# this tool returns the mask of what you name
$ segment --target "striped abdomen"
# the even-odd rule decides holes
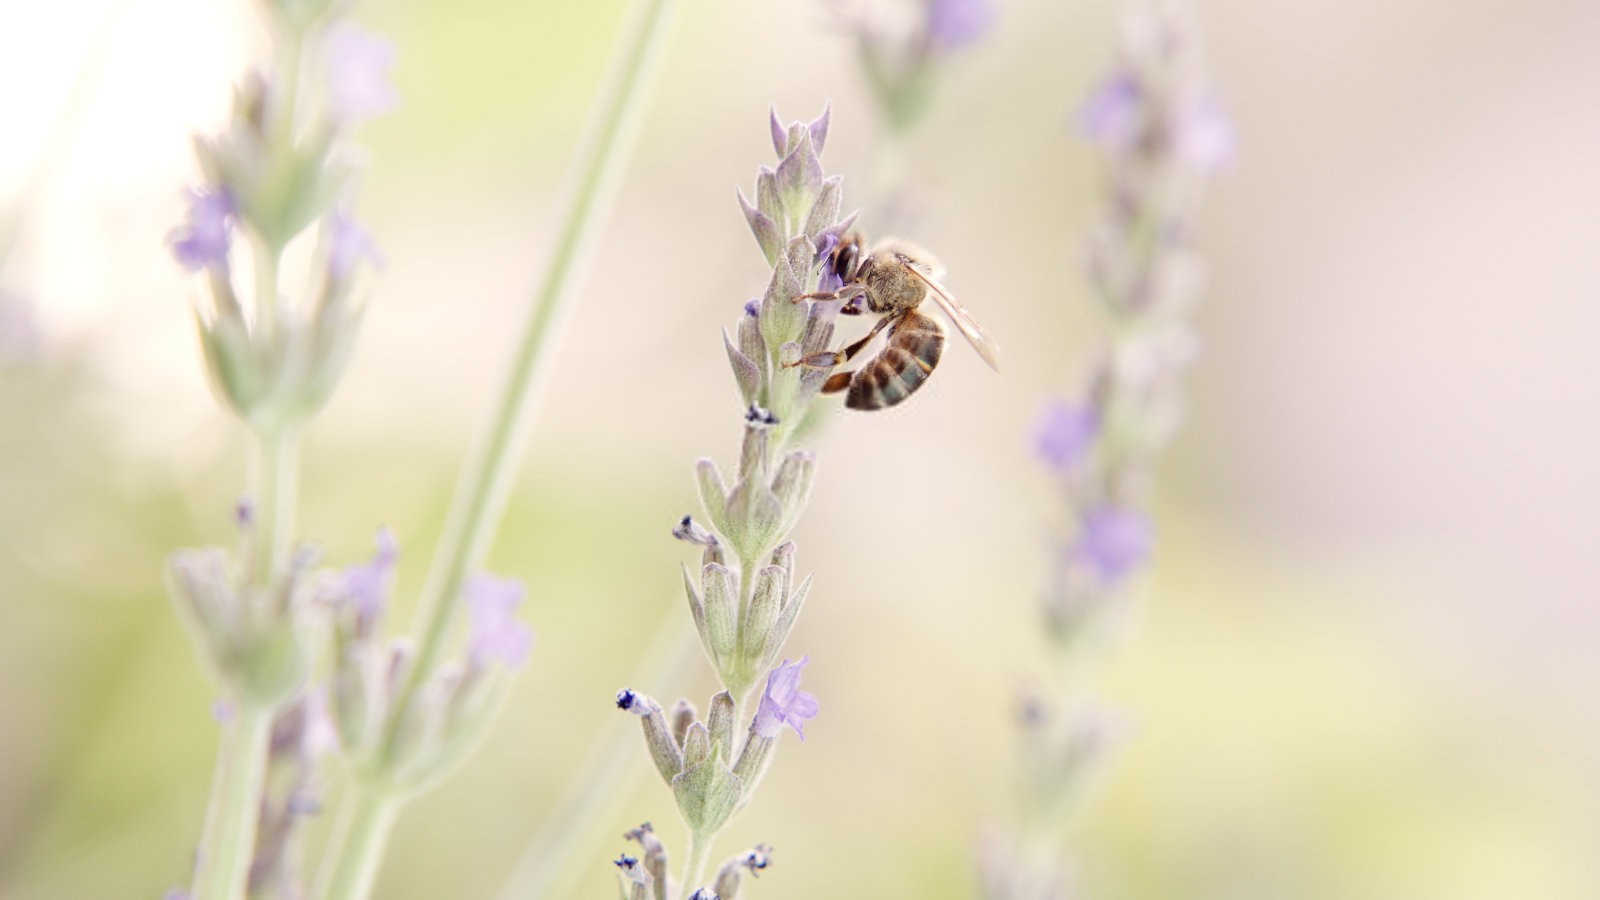
[[[891,329],[884,350],[870,360],[851,376],[846,403],[847,407],[863,410],[873,410],[895,405],[917,390],[927,379],[941,357],[945,339],[942,326],[934,319],[909,309]]]

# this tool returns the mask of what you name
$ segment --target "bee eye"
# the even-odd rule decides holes
[[[859,246],[852,241],[840,247],[836,252],[834,264],[834,271],[841,281],[849,282],[856,269],[856,263],[859,257]]]

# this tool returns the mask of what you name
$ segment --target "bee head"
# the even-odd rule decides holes
[[[830,268],[843,284],[849,284],[858,280],[861,274],[861,265],[865,258],[864,246],[865,242],[863,235],[858,231],[849,231],[831,253]]]

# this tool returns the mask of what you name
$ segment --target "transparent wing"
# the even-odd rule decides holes
[[[976,351],[991,368],[998,372],[998,348],[994,341],[988,337],[966,309],[941,285],[921,271],[917,266],[908,264],[906,268],[926,284],[942,310],[951,320]]]

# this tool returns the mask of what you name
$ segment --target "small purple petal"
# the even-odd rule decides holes
[[[1117,69],[1091,91],[1079,115],[1079,123],[1082,134],[1090,140],[1114,149],[1127,147],[1136,139],[1143,114],[1143,90],[1134,74],[1124,69]]]
[[[185,224],[176,229],[170,239],[174,255],[179,263],[191,271],[226,265],[231,235],[231,225],[236,213],[235,202],[227,189],[208,189],[191,192],[190,204]]]
[[[809,661],[808,656],[792,664],[787,659],[770,673],[767,684],[754,719],[753,728],[764,738],[775,738],[784,724],[790,726],[803,741],[803,722],[816,716],[820,706],[813,695],[799,690],[802,671]]]
[[[1107,504],[1082,516],[1081,529],[1074,547],[1074,554],[1094,568],[1104,582],[1118,581],[1143,562],[1149,555],[1154,540],[1149,521],[1138,512]]]
[[[930,40],[940,50],[956,50],[976,42],[990,30],[996,17],[996,10],[991,0],[930,0],[928,8],[928,32]]]
[[[839,243],[839,235],[831,231],[825,231],[818,236],[815,245],[815,259],[821,259],[827,257]]]
[[[760,298],[754,298],[747,301],[743,308],[744,312],[747,316],[754,317],[759,316],[761,302]]]
[[[331,117],[337,122],[348,123],[379,115],[392,109],[398,102],[398,97],[389,77],[389,70],[394,65],[395,53],[393,43],[350,24],[340,24],[329,33],[326,46],[329,101]]]
[[[386,606],[391,589],[398,556],[398,546],[392,531],[385,527],[377,532],[375,554],[369,562],[352,566],[343,571],[339,602],[350,604],[356,615],[356,634],[362,636],[369,634]]]
[[[1035,446],[1038,457],[1059,472],[1073,469],[1085,458],[1099,432],[1100,422],[1098,413],[1091,408],[1076,406],[1057,399],[1049,405],[1041,417],[1035,432]]]
[[[531,646],[532,638],[530,630],[514,617],[514,609],[524,600],[525,591],[520,581],[479,574],[469,579],[464,589],[468,606],[470,622],[469,657],[480,666],[494,659],[511,667],[525,660]]]
[[[369,233],[344,212],[334,212],[328,218],[328,271],[334,280],[343,281],[349,278],[358,263],[363,259],[370,261],[375,267],[381,267],[383,260]]]

